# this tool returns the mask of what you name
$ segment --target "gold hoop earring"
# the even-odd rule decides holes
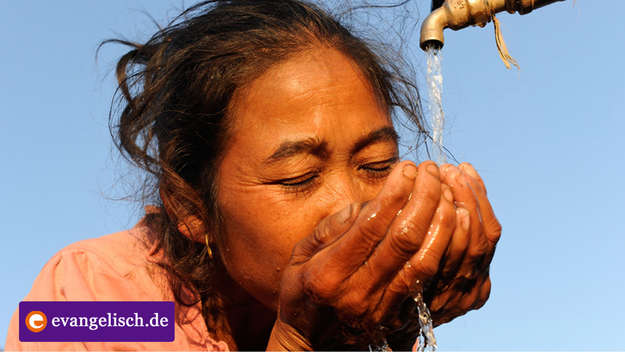
[[[205,241],[208,255],[211,260],[213,259],[213,253],[209,243],[208,234],[205,234]]]

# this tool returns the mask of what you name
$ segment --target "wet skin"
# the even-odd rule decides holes
[[[365,325],[398,326],[397,307],[417,288],[416,281],[433,283],[436,292],[431,305],[436,325],[484,305],[490,291],[488,268],[500,231],[481,180],[470,165],[436,167],[431,161],[417,166],[407,161],[399,162],[396,136],[386,107],[380,104],[358,67],[338,51],[328,48],[316,48],[301,53],[271,68],[236,94],[231,104],[232,125],[228,144],[218,172],[218,204],[224,219],[222,234],[210,236],[228,273],[222,286],[222,294],[243,310],[230,316],[230,331],[238,332],[229,339],[230,347],[265,348],[268,339],[270,349],[311,348],[321,327],[329,325],[328,316],[319,312],[330,306],[336,314],[332,321],[357,319]]]

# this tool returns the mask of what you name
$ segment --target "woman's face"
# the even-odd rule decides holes
[[[387,111],[379,102],[355,63],[334,49],[322,48],[302,53],[274,66],[239,92],[233,100],[231,138],[218,172],[218,202],[223,218],[223,233],[217,236],[221,257],[231,277],[249,293],[265,305],[276,309],[282,268],[287,265],[292,250],[296,243],[313,232],[316,225],[324,218],[355,202],[361,202],[371,199],[376,195],[398,158],[397,138]]]

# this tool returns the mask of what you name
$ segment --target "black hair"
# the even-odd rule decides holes
[[[203,315],[210,332],[214,333],[223,315],[221,304],[209,279],[219,267],[207,253],[206,245],[191,240],[180,233],[179,226],[192,214],[210,228],[212,234],[219,234],[220,215],[216,203],[215,178],[217,168],[229,135],[230,105],[236,90],[259,76],[271,66],[307,49],[321,46],[334,48],[354,61],[367,79],[376,95],[393,116],[404,115],[414,124],[420,136],[427,136],[422,117],[418,91],[415,85],[402,74],[401,61],[395,56],[388,58],[354,35],[341,23],[316,5],[298,0],[213,0],[199,3],[185,10],[165,27],[160,29],[145,44],[117,39],[104,41],[125,44],[131,48],[117,63],[119,115],[111,109],[110,128],[116,144],[123,156],[148,173],[145,192],[161,211],[147,215],[148,222],[157,235],[166,260],[162,265],[169,272],[172,289],[179,304],[190,306],[201,300]]]

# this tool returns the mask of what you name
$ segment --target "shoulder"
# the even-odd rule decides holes
[[[76,242],[57,252],[45,265],[35,280],[31,289],[23,301],[175,301],[170,289],[165,271],[155,263],[162,259],[154,236],[142,221],[132,229],[100,237]],[[5,346],[5,350],[101,350],[120,349],[147,350],[228,350],[227,345],[223,342],[217,342],[209,336],[202,316],[200,304],[190,307],[182,307],[176,304],[176,311],[183,309],[188,321],[175,323],[175,341],[167,343],[51,343],[19,343],[19,327],[16,310],[11,320]]]
[[[166,282],[158,266],[151,260],[148,228],[140,224],[131,229],[97,238],[80,241],[67,246],[54,255],[45,265],[35,280],[26,300],[67,300],[71,301],[86,300],[161,300],[168,299]]]

